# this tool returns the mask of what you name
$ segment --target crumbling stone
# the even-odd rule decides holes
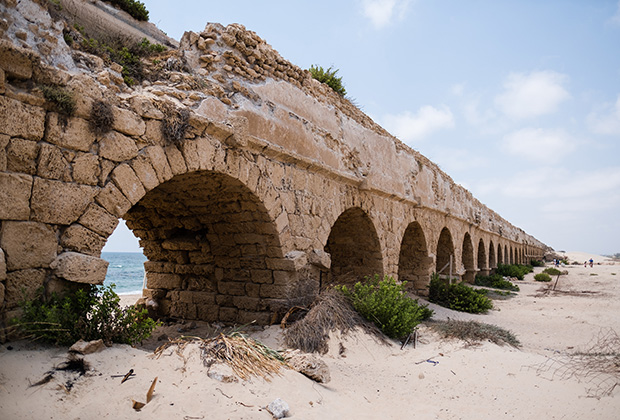
[[[75,252],[63,252],[54,260],[50,266],[53,270],[53,274],[66,280],[79,283],[94,284],[98,285],[103,284],[107,272],[108,262],[99,258]]]
[[[57,250],[57,240],[55,231],[49,226],[43,223],[31,222],[27,222],[3,221],[0,233],[0,246],[4,251],[6,259],[7,270],[10,271],[30,268],[49,267],[49,264],[55,259]],[[28,237],[28,241],[23,239]]]

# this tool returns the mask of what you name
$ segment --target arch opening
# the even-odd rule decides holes
[[[463,241],[462,252],[462,261],[465,271],[462,277],[462,280],[469,283],[473,283],[475,278],[476,272],[476,266],[474,260],[474,251],[471,237],[469,233],[465,233]]]
[[[398,274],[399,281],[407,281],[409,289],[413,290],[416,294],[425,296],[428,295],[428,287],[430,280],[430,276],[433,264],[432,258],[428,254],[428,250],[425,236],[421,225],[417,222],[413,222],[408,225],[403,236],[399,257]]]
[[[480,239],[478,244],[477,261],[477,267],[481,275],[489,275],[489,269],[488,262],[486,254],[486,248],[483,239]]]
[[[492,240],[491,242],[490,240],[489,249],[489,269],[492,270],[496,268],[497,268],[497,263],[494,245]]]
[[[499,244],[498,243],[497,256],[497,261],[498,265],[504,263],[503,256],[502,246]]]
[[[377,274],[383,277],[383,265],[381,249],[377,233],[373,223],[368,215],[360,208],[349,208],[341,214],[333,225],[324,250],[331,255],[331,266],[328,276],[328,283],[335,284],[353,284],[366,276]]]
[[[450,232],[447,227],[444,227],[440,234],[437,246],[437,253],[435,270],[437,274],[444,278],[450,278],[450,276],[454,277],[456,265],[454,258],[454,247],[451,233]],[[452,265],[452,272],[450,272],[450,265]]]
[[[244,323],[255,320],[260,324],[269,324],[273,313],[285,306],[290,296],[290,284],[294,273],[287,271],[275,225],[260,199],[239,180],[219,172],[203,171],[179,175],[151,190],[124,216],[128,226],[140,240],[143,251],[148,260],[145,264],[147,283],[143,297],[156,301],[159,315],[187,319]]]

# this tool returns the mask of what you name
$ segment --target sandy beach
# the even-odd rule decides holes
[[[57,375],[46,384],[29,387],[67,357],[67,348],[55,348],[24,342],[8,343],[0,347],[0,411],[4,420],[32,418],[41,419],[272,419],[265,407],[278,397],[290,405],[290,418],[307,419],[491,419],[504,418],[527,419],[616,419],[620,408],[620,374],[580,372],[581,361],[574,354],[608,342],[620,328],[620,265],[595,256],[595,266],[584,268],[583,264],[561,267],[569,273],[560,277],[555,291],[544,291],[551,285],[533,281],[533,273],[517,283],[521,290],[513,298],[494,301],[494,309],[484,315],[469,315],[430,305],[435,311],[434,319],[471,319],[503,327],[513,332],[521,342],[521,348],[485,343],[473,344],[441,338],[427,326],[420,325],[418,342],[401,350],[400,342],[387,346],[360,332],[344,337],[333,333],[330,342],[330,351],[321,357],[330,368],[331,382],[320,384],[294,371],[285,369],[268,381],[259,377],[228,383],[209,378],[196,344],[186,347],[182,358],[170,348],[158,358],[153,357],[153,349],[164,342],[156,340],[164,330],[156,331],[152,339],[141,348],[116,345],[84,357],[91,367],[85,375],[72,377]],[[272,326],[253,333],[253,337],[275,349],[282,349],[280,326]],[[132,410],[132,400],[142,401],[155,376],[157,380],[152,401],[139,412]],[[197,335],[203,331],[198,323],[196,330],[188,330],[186,324],[165,327],[166,335],[182,334]],[[569,259],[582,262],[589,258],[589,254],[569,253]],[[120,377],[133,368],[135,376],[121,385]],[[132,303],[138,296],[122,296],[123,302]],[[73,383],[70,389],[65,386],[69,380]]]

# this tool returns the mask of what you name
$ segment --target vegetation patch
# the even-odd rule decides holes
[[[449,320],[447,321],[435,321],[428,323],[428,326],[439,333],[445,338],[454,338],[462,340],[470,344],[476,344],[485,341],[489,341],[499,345],[507,344],[517,348],[521,346],[521,344],[515,335],[511,332],[495,325],[471,321]]]
[[[533,272],[533,267],[529,265],[511,264],[498,264],[498,266],[495,273],[507,277],[513,277],[519,280],[523,280],[525,275],[529,273]]]
[[[410,298],[404,290],[405,282],[399,285],[391,276],[386,276],[382,279],[376,273],[372,278],[366,277],[364,282],[358,282],[350,289],[343,285],[335,287],[351,300],[353,307],[366,319],[372,322],[389,337],[397,339],[408,336],[420,322],[431,317],[434,312],[425,305],[420,305],[417,300]]]
[[[162,134],[167,143],[176,143],[182,141],[189,126],[189,110],[185,108],[178,108],[170,104],[164,104],[162,110],[165,116],[162,122]]]
[[[119,305],[120,299],[114,291],[114,285],[103,287],[88,285],[62,298],[54,293],[49,299],[45,299],[41,290],[38,297],[32,300],[25,300],[20,304],[24,314],[14,322],[27,337],[61,345],[70,345],[81,339],[88,341],[101,339],[107,344],[115,343],[136,344],[149,337],[154,329],[158,324],[147,316],[147,309],[140,310],[134,306],[123,308]]]
[[[115,120],[111,105],[109,103],[101,101],[94,101],[91,108],[89,124],[92,131],[97,134],[105,134],[111,130]]]
[[[476,276],[474,284],[480,286],[488,287],[498,289],[514,291],[520,291],[519,286],[509,281],[504,279],[500,274],[495,274],[488,276],[484,276],[478,275]]]
[[[530,264],[533,267],[544,267],[545,263],[544,262],[539,260],[532,259],[531,258],[529,266]]]
[[[551,276],[557,276],[562,274],[562,272],[556,268],[552,267],[551,267],[544,269],[542,272],[547,274]]]
[[[45,98],[48,102],[52,104],[55,111],[65,116],[72,116],[75,111],[76,106],[76,102],[72,92],[68,91],[66,88],[56,85],[41,85],[39,87]]]
[[[148,21],[149,17],[149,13],[144,3],[136,0],[102,0],[117,6],[122,10],[123,10],[137,20],[142,21]]]
[[[534,280],[541,282],[550,282],[552,279],[550,275],[546,273],[542,272],[544,273],[539,273],[534,276]]]
[[[325,354],[329,349],[328,345],[330,332],[337,331],[344,335],[356,328],[360,328],[367,333],[384,341],[383,334],[374,324],[364,319],[353,307],[350,301],[341,293],[331,287],[321,294],[304,317],[286,328],[283,334],[286,346],[292,348],[299,349],[307,353],[316,353]],[[281,323],[285,325],[288,318],[288,314]],[[293,309],[288,312],[292,313]]]
[[[311,65],[309,70],[313,78],[324,84],[328,85],[333,90],[341,96],[346,96],[346,90],[344,86],[342,81],[342,77],[338,77],[337,74],[339,70],[332,67],[330,67],[326,70],[321,66],[315,65]]]
[[[453,284],[449,285],[439,278],[437,274],[433,274],[429,288],[429,301],[454,310],[471,313],[484,313],[493,308],[492,301],[486,295],[486,291],[474,289],[462,283]]]

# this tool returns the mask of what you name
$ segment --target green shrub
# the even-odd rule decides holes
[[[475,279],[475,285],[489,287],[497,289],[516,291],[520,290],[518,286],[509,281],[504,279],[500,274],[494,274],[489,276],[485,276],[477,275]]]
[[[534,276],[534,278],[536,281],[545,282],[549,282],[552,280],[550,275],[546,273],[539,273]]]
[[[448,285],[435,274],[431,278],[429,289],[429,301],[454,310],[471,313],[482,313],[487,311],[493,307],[492,301],[485,296],[486,291],[482,290],[476,290],[462,283]]]
[[[149,13],[145,6],[142,2],[134,0],[103,0],[117,6],[121,9],[125,11],[130,15],[137,20],[142,21],[148,21]]]
[[[519,280],[523,280],[525,275],[533,271],[533,267],[529,265],[509,264],[498,264],[496,271],[496,273],[506,277],[514,277]]]
[[[55,85],[41,85],[40,88],[46,100],[53,104],[55,110],[61,114],[67,116],[71,116],[75,112],[76,102],[73,96],[73,93],[62,87]]]
[[[561,275],[562,272],[556,268],[552,267],[551,267],[544,269],[542,273],[545,273],[551,276],[554,276]]]
[[[350,291],[345,285],[336,288],[350,299],[355,310],[368,320],[374,323],[390,338],[401,338],[407,336],[422,321],[431,317],[434,312],[425,305],[419,305],[417,300],[410,298],[404,290],[405,283],[398,285],[392,277],[386,276],[382,279],[377,274],[372,278],[366,277],[365,282],[357,282]]]
[[[534,259],[532,259],[531,258],[529,266],[530,265],[533,267],[544,267],[545,263],[542,261]]]
[[[319,66],[312,65],[309,70],[313,78],[317,80],[322,83],[326,84],[334,90],[335,92],[344,97],[346,94],[346,90],[342,82],[342,77],[337,77],[336,75],[339,69],[333,69],[333,67],[329,67],[326,71],[323,67]]]
[[[149,337],[154,329],[158,324],[147,316],[146,309],[140,310],[132,306],[125,308],[119,306],[120,299],[114,291],[114,284],[107,287],[99,287],[88,285],[62,298],[54,294],[48,299],[44,299],[42,291],[34,300],[24,300],[21,304],[23,315],[15,322],[22,331],[33,338],[60,345],[70,345],[80,339],[87,341],[101,339],[107,344],[118,343],[135,344]]]

